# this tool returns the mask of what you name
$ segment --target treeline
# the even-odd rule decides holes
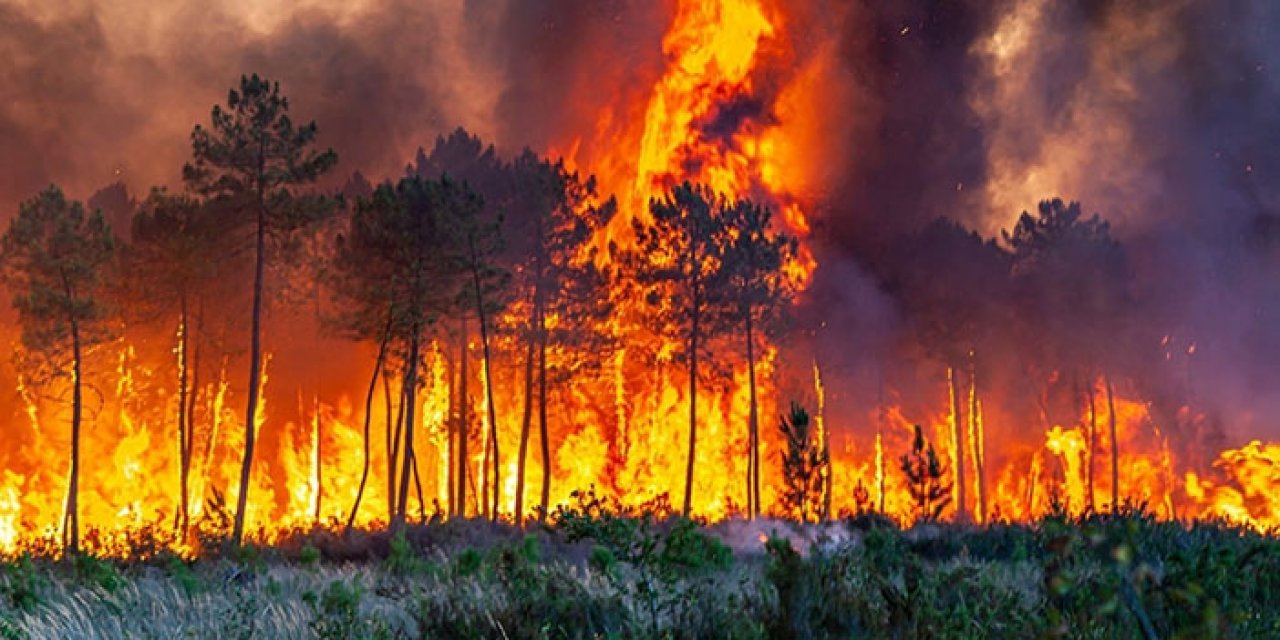
[[[1136,290],[1135,266],[1125,247],[1113,237],[1109,224],[1096,214],[1086,215],[1079,204],[1056,199],[1042,202],[1035,212],[1025,212],[999,240],[986,238],[945,217],[898,238],[868,262],[885,291],[891,295],[904,319],[898,353],[913,354],[904,361],[929,363],[946,380],[954,487],[950,500],[958,518],[985,521],[993,517],[984,429],[988,423],[1000,424],[1006,437],[1021,432],[1046,433],[1056,426],[1078,429],[1083,436],[1083,504],[1068,504],[1073,511],[1115,510],[1126,500],[1120,476],[1122,434],[1117,434],[1117,389],[1124,389],[1126,398],[1143,398],[1153,419],[1175,435],[1188,417],[1184,409],[1191,400],[1187,388],[1170,389],[1167,372],[1174,347],[1168,342],[1175,329],[1163,322],[1149,321],[1141,291]],[[1024,496],[1028,512],[1036,495]],[[1110,488],[1107,497],[1099,496],[1101,486]],[[1026,490],[1036,491],[1033,479]]]
[[[316,299],[316,314],[329,332],[369,346],[376,354],[363,395],[363,473],[346,524],[353,527],[370,481],[385,482],[388,521],[402,526],[414,497],[425,511],[414,428],[428,366],[446,366],[449,386],[447,513],[498,517],[503,503],[503,460],[516,456],[514,518],[547,513],[551,495],[553,392],[568,385],[607,378],[605,367],[623,347],[630,361],[684,366],[688,384],[688,432],[682,512],[692,512],[700,388],[745,364],[749,399],[743,509],[749,518],[761,514],[761,434],[756,368],[767,339],[776,344],[797,296],[797,242],[777,227],[768,207],[690,184],[676,185],[631,219],[619,217],[615,200],[599,192],[594,180],[527,150],[509,161],[461,129],[419,153],[402,178],[373,184],[356,171],[341,189],[326,193],[338,157],[316,145],[317,124],[295,125],[279,86],[255,75],[246,77],[193,133],[181,191],[155,188],[138,204],[115,190],[98,194],[99,211],[68,200],[55,185],[22,204],[2,242],[3,274],[22,325],[21,369],[28,380],[70,380],[71,441],[64,544],[74,551],[80,538],[77,500],[86,354],[130,326],[152,324],[177,331],[176,404],[180,485],[175,527],[190,527],[193,464],[196,454],[200,377],[216,354],[243,353],[248,359],[242,459],[232,541],[242,541],[261,403],[265,305],[282,296],[269,274]],[[1094,472],[1108,456],[1112,507],[1120,504],[1114,381],[1135,379],[1156,329],[1131,324],[1132,274],[1124,251],[1099,216],[1085,217],[1078,204],[1053,200],[1024,215],[997,243],[944,218],[899,239],[865,262],[907,320],[904,351],[919,351],[947,376],[954,466],[947,471],[919,430],[901,465],[921,518],[937,518],[948,505],[962,518],[990,519],[983,430],[988,397],[1000,397],[1008,422],[1081,425],[1086,433],[1087,509],[1094,510]],[[833,487],[830,449],[799,407],[781,420],[780,511],[805,520],[832,516],[832,491],[853,492],[859,504],[883,512],[885,487]],[[387,477],[371,480],[374,409],[382,380]],[[495,359],[511,364],[517,392],[494,398]],[[542,468],[538,505],[526,505],[526,474],[532,463]],[[519,403],[519,424],[501,424],[495,401]],[[247,325],[246,344],[232,344],[225,329],[230,315]],[[499,431],[519,429],[517,452],[500,450]],[[483,354],[478,377],[466,350],[477,339]],[[484,449],[478,477],[470,477],[474,445]],[[430,345],[444,345],[444,363],[429,362]],[[483,416],[472,415],[470,397],[483,393]],[[1106,429],[1111,451],[1098,451]],[[483,389],[467,389],[477,376]]]
[[[157,187],[140,203],[106,191],[106,212],[69,201],[55,185],[22,204],[3,240],[3,272],[22,326],[23,374],[36,381],[70,380],[71,454],[63,543],[74,552],[80,541],[78,486],[86,354],[131,326],[148,324],[177,328],[176,407],[180,476],[176,527],[190,527],[192,471],[196,443],[198,378],[209,352],[246,352],[248,362],[242,460],[231,542],[242,541],[262,401],[265,305],[281,295],[268,275],[283,272],[289,289],[312,289],[327,302],[321,321],[332,332],[377,348],[363,404],[363,475],[347,524],[353,526],[370,478],[373,406],[381,378],[389,411],[386,427],[388,516],[394,527],[404,524],[414,489],[423,504],[414,434],[428,344],[456,345],[457,403],[451,400],[449,514],[466,516],[469,491],[477,512],[497,518],[503,489],[499,427],[494,395],[493,350],[501,346],[522,369],[514,517],[520,521],[530,509],[524,502],[529,449],[537,441],[543,471],[537,513],[545,516],[550,505],[551,459],[549,393],[577,378],[599,376],[624,338],[625,326],[662,339],[632,350],[630,357],[686,365],[689,377],[689,443],[683,511],[691,511],[699,381],[720,374],[725,359],[712,345],[734,343],[749,365],[750,391],[749,512],[760,513],[759,433],[755,367],[765,333],[775,332],[795,291],[785,269],[795,257],[796,241],[778,231],[767,208],[689,184],[674,187],[633,222],[615,220],[616,203],[598,192],[594,181],[528,151],[507,162],[463,130],[439,140],[430,154],[421,152],[402,178],[372,185],[357,171],[338,193],[317,187],[338,163],[334,151],[316,148],[317,124],[296,125],[277,83],[247,75],[191,134],[192,152],[178,193]],[[479,338],[485,417],[470,416],[466,345]],[[219,314],[240,315],[248,326],[247,345],[228,344],[225,329],[215,338],[206,326]],[[478,488],[466,464],[477,441],[484,450]],[[613,233],[631,234],[627,247],[605,240]],[[234,310],[239,292],[248,290],[243,310]],[[398,379],[395,404],[387,381]]]

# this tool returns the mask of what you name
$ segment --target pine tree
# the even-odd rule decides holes
[[[907,478],[909,491],[915,503],[917,518],[924,521],[936,520],[951,501],[951,484],[947,479],[947,472],[937,457],[933,444],[924,437],[921,426],[917,424],[914,428],[914,435],[911,453],[900,456],[900,467]]]
[[[747,493],[748,497],[748,517],[757,517],[760,512],[760,474],[757,382],[756,377],[756,355],[757,343],[761,335],[775,332],[779,329],[783,311],[794,295],[794,285],[783,270],[795,259],[797,244],[796,240],[772,228],[772,215],[768,209],[746,200],[740,200],[723,213],[728,236],[720,275],[724,280],[712,287],[712,295],[718,299],[712,308],[728,314],[724,324],[741,326],[747,359],[749,388],[748,461]]]
[[[601,329],[614,309],[609,299],[609,274],[595,264],[595,251],[588,246],[598,230],[608,224],[616,208],[613,200],[599,204],[593,179],[584,180],[566,170],[562,163],[550,163],[527,150],[510,165],[513,205],[507,220],[516,237],[524,242],[514,242],[516,283],[529,310],[528,321],[519,333],[526,350],[524,372],[525,394],[517,467],[515,514],[517,525],[523,522],[526,461],[535,401],[538,407],[542,476],[539,515],[544,518],[549,506],[551,468],[547,402],[549,384],[567,382],[568,377],[593,372],[613,349],[610,335]],[[548,353],[553,345],[566,356],[563,363],[548,363]],[[547,323],[548,316],[560,319],[553,326]],[[538,392],[534,397],[535,361]]]
[[[391,353],[398,353],[402,375],[400,424],[388,465],[393,490],[393,524],[402,526],[406,519],[409,484],[415,461],[414,434],[422,348],[430,330],[452,311],[457,300],[469,293],[473,278],[458,241],[466,226],[458,221],[476,215],[480,197],[466,187],[448,179],[430,180],[415,176],[379,186],[370,199],[358,201],[347,232],[340,236],[330,271],[340,307],[347,310],[340,324],[353,338],[377,341],[380,349],[373,380]],[[366,436],[374,386],[372,380],[366,399]]]
[[[72,387],[71,456],[63,543],[70,554],[79,551],[79,515],[80,437],[83,413],[84,360],[86,350],[108,338],[108,311],[103,295],[116,250],[113,234],[99,211],[88,215],[79,202],[68,201],[58,187],[52,186],[22,205],[0,242],[0,258],[4,282],[14,294],[13,305],[19,314],[25,358],[19,365],[51,377],[70,376]]]
[[[724,302],[714,296],[713,287],[725,279],[722,273],[728,236],[725,215],[728,203],[708,188],[685,182],[662,198],[650,201],[651,221],[647,223],[636,220],[633,225],[637,240],[635,249],[623,258],[639,285],[646,290],[644,295],[650,311],[649,320],[659,333],[684,342],[684,348],[675,353],[674,358],[687,364],[689,383],[689,433],[686,472],[682,513],[687,517],[692,509],[697,436],[697,396],[700,358],[710,340],[728,331],[722,321],[728,314],[712,305]]]
[[[1125,338],[1124,311],[1130,307],[1129,274],[1124,248],[1111,236],[1110,225],[1097,214],[1086,217],[1079,203],[1054,199],[1041,202],[1035,214],[1023,212],[1013,230],[1003,235],[1012,252],[1015,300],[1026,312],[1026,331],[1040,348],[1043,370],[1066,372],[1058,377],[1072,384],[1073,412],[1087,416],[1082,425],[1086,435],[1085,468],[1085,509],[1095,509],[1095,472],[1099,431],[1097,404],[1099,381],[1107,389],[1112,372],[1121,365],[1123,351],[1109,348]],[[1111,469],[1113,478],[1118,477],[1118,453],[1112,433]],[[1118,490],[1113,486],[1112,503],[1118,501]]]
[[[179,442],[179,502],[175,523],[178,531],[187,531],[190,511],[189,479],[195,443],[194,432],[199,345],[198,331],[203,319],[203,301],[211,284],[218,277],[225,250],[222,244],[227,239],[219,232],[216,212],[187,196],[171,194],[156,188],[140,206],[131,221],[131,243],[122,248],[126,279],[131,290],[129,297],[144,316],[154,315],[175,323],[178,337],[177,390],[178,400],[176,414]]]
[[[797,515],[802,522],[809,522],[811,514],[816,519],[821,511],[824,488],[824,471],[827,467],[829,460],[808,413],[799,405],[792,403],[789,414],[780,418],[779,429],[784,439],[785,449],[780,452],[784,483],[780,501],[789,514]]]
[[[332,200],[300,193],[298,187],[312,183],[336,164],[336,155],[330,150],[319,152],[312,149],[317,131],[314,121],[298,128],[289,118],[289,100],[280,93],[279,86],[255,75],[241,77],[239,89],[230,90],[225,109],[218,104],[212,108],[210,129],[197,124],[192,133],[193,162],[184,167],[183,176],[188,185],[199,194],[228,202],[231,213],[224,228],[229,235],[252,229],[254,265],[247,402],[245,424],[245,440],[238,496],[231,544],[238,546],[242,542],[255,442],[262,367],[262,322],[268,242],[287,243],[297,231],[327,216],[333,209]]]

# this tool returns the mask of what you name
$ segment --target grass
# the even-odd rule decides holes
[[[277,546],[187,561],[163,552],[138,560],[16,558],[0,570],[0,638],[1073,638],[1280,638],[1280,539],[1219,523],[1185,525],[1158,521],[1141,512],[1082,519],[1051,517],[1030,525],[1001,524],[978,528],[931,524],[903,530],[870,516],[809,527],[780,521],[700,525],[659,510],[624,510],[583,495],[575,507],[560,510],[555,525],[522,531],[486,522],[456,521],[413,527],[395,536],[364,532],[345,539],[329,531],[302,532]]]

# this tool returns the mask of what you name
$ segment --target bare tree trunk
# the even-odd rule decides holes
[[[457,491],[458,509],[458,514],[461,518],[466,516],[466,501],[469,464],[468,457],[468,406],[469,402],[467,390],[468,335],[465,314],[462,315],[461,322],[460,390],[459,435],[459,467]]]
[[[412,460],[408,461],[412,467],[417,500],[419,503],[419,523],[425,523],[427,517],[426,514],[424,494],[422,487],[418,465],[418,460],[415,453]]]
[[[967,508],[965,478],[964,441],[963,434],[964,416],[961,385],[955,368],[951,366],[948,370],[948,377],[952,399],[953,431],[952,435],[954,449],[956,457],[953,470],[956,495],[956,519],[960,522],[967,522],[969,518]]]
[[[690,395],[689,412],[689,442],[682,514],[687,518],[691,515],[692,497],[695,463],[697,427],[697,370],[700,311],[699,279],[695,269],[692,281],[691,329],[689,343],[689,391]]]
[[[314,523],[321,523],[323,499],[323,421],[320,406],[318,385],[313,395],[314,436],[315,464],[315,507],[313,517]]]
[[[394,521],[396,509],[396,473],[397,469],[396,462],[398,447],[398,436],[393,432],[394,420],[392,410],[391,380],[384,370],[382,378],[383,382],[384,400],[385,434],[387,469],[387,492],[388,522]]]
[[[395,516],[400,507],[397,499],[402,488],[398,481],[399,477],[406,467],[407,453],[402,452],[403,433],[405,422],[406,395],[403,383],[404,379],[403,371],[401,377],[402,384],[397,402],[389,457],[388,472],[393,479],[394,491],[391,495],[393,502],[392,516],[391,520],[395,521]]]
[[[183,492],[187,505],[183,510],[183,519],[181,531],[185,534],[190,525],[190,504],[189,485],[190,475],[193,463],[195,444],[195,410],[199,394],[200,350],[200,343],[198,339],[193,342],[188,339],[188,346],[193,345],[190,360],[187,399],[184,408],[187,433],[186,446],[182,453],[181,467],[185,470],[188,485],[184,486]],[[196,330],[198,334],[202,327],[203,311],[203,301],[201,301],[196,316]],[[190,317],[186,323],[190,326]]]
[[[490,430],[490,450],[492,454],[492,518],[496,521],[498,517],[501,494],[500,467],[500,455],[497,434],[498,428],[493,396],[493,381],[491,373],[491,355],[479,269],[479,257],[475,246],[474,237],[469,237],[476,307],[482,344],[486,401]]]
[[[188,370],[189,354],[188,300],[185,290],[179,296],[179,348],[178,405],[179,467],[180,484],[179,509],[177,516],[177,530],[181,535],[185,535],[189,521],[189,465],[191,441],[190,425],[188,421],[187,407],[189,392],[189,374]]]
[[[1111,479],[1112,483],[1111,498],[1111,509],[1114,514],[1119,510],[1119,484],[1118,461],[1118,442],[1117,419],[1115,410],[1113,386],[1109,375],[1105,376],[1108,409],[1109,413],[1109,422],[1111,457]]]
[[[396,519],[392,526],[398,528],[404,527],[407,509],[408,490],[414,457],[413,443],[417,378],[417,367],[419,356],[420,328],[415,324],[412,329],[406,361],[403,388],[403,414],[405,418],[403,433],[404,448],[402,453],[403,461],[399,486]]]
[[[817,471],[822,482],[821,494],[822,500],[821,510],[818,521],[825,521],[829,519],[832,505],[832,468],[830,452],[829,429],[826,423],[825,401],[825,390],[821,381],[821,373],[816,356],[813,364],[815,388],[818,403],[815,423],[819,428],[820,445],[825,462]]]
[[[517,527],[521,527],[523,523],[524,511],[524,496],[527,452],[531,429],[533,397],[533,376],[536,336],[534,332],[535,319],[537,315],[537,302],[534,303],[533,317],[530,321],[527,341],[526,358],[524,376],[524,406],[518,455],[515,503],[515,522]]]
[[[82,345],[78,321],[73,317],[70,324],[73,347],[73,387],[71,455],[71,465],[67,501],[68,525],[69,537],[65,543],[69,554],[76,554],[79,549],[78,486],[80,453],[80,437],[82,414]]]
[[[231,543],[237,547],[242,544],[250,481],[250,477],[256,437],[256,420],[259,400],[262,363],[261,324],[265,272],[266,216],[264,197],[260,178],[258,192],[255,262],[253,293],[248,397],[245,426],[245,445],[240,477],[240,488],[237,499],[237,506]],[[259,176],[262,175],[262,153],[260,149],[259,158]]]
[[[455,365],[451,352],[451,346],[447,346],[442,350],[445,360],[448,383],[448,411],[446,421],[448,431],[447,436],[447,447],[448,465],[446,471],[447,514],[451,518],[458,515],[457,485],[454,478],[458,468],[457,445],[456,441],[458,433],[457,425],[453,417],[457,411]]]
[[[750,405],[749,414],[748,509],[748,519],[754,519],[759,516],[761,510],[760,499],[760,470],[757,389],[755,373],[754,340],[752,311],[748,305],[745,315],[745,321]]]
[[[972,351],[970,357],[970,402],[969,413],[971,457],[975,476],[976,494],[976,506],[977,518],[979,522],[985,522],[986,518],[985,455],[985,437],[979,401],[976,357]]]
[[[1096,506],[1095,499],[1095,475],[1097,439],[1097,417],[1096,396],[1094,380],[1091,373],[1087,390],[1087,398],[1089,419],[1087,436],[1088,440],[1086,451],[1086,509],[1091,512],[1095,511]]]
[[[371,411],[378,378],[382,370],[390,337],[391,319],[390,313],[385,326],[367,391],[364,413],[363,446],[363,460],[362,473],[356,496],[346,526],[348,532],[353,528],[365,490],[370,471],[371,453],[370,449]]]
[[[540,499],[540,506],[539,521],[545,521],[549,507],[549,496],[552,471],[549,440],[547,403],[548,397],[547,368],[548,335],[545,324],[545,309],[540,309],[538,316],[539,353],[538,362],[539,394],[539,429],[542,464],[543,472]]]

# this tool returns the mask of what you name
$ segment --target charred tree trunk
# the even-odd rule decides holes
[[[749,396],[750,400],[749,417],[748,508],[748,519],[754,519],[759,516],[761,510],[760,499],[760,470],[757,389],[755,373],[754,341],[752,311],[749,305],[745,314],[746,346],[748,366]]]
[[[393,521],[395,516],[396,478],[396,459],[398,447],[398,438],[393,431],[394,427],[393,408],[390,378],[385,370],[382,375],[384,396],[385,445],[387,464],[387,494],[388,522]]]
[[[948,372],[952,404],[953,430],[952,437],[955,454],[954,469],[954,479],[956,498],[956,520],[963,523],[969,521],[969,514],[967,508],[965,480],[964,439],[963,427],[964,423],[964,404],[962,399],[961,382],[958,378],[956,367],[949,367]]]
[[[517,465],[517,476],[514,515],[517,528],[523,525],[524,509],[524,496],[527,452],[530,435],[532,418],[534,361],[536,354],[535,350],[537,339],[534,329],[537,315],[537,293],[535,292],[535,301],[532,316],[530,320],[527,341],[526,357],[524,373],[524,402]]]
[[[315,523],[320,524],[322,515],[323,495],[323,424],[319,396],[319,390],[318,385],[313,397],[314,432],[315,464],[315,507],[313,517]]]
[[[411,332],[409,348],[407,353],[403,383],[403,397],[401,414],[405,417],[403,432],[403,444],[401,476],[399,481],[396,518],[392,527],[404,527],[407,510],[408,490],[414,457],[414,450],[413,446],[415,406],[420,342],[420,327],[415,323]]]
[[[457,459],[457,425],[453,417],[457,411],[455,375],[455,365],[451,352],[452,348],[446,348],[441,351],[445,360],[446,372],[446,377],[448,381],[448,410],[446,415],[447,433],[447,458],[448,462],[446,473],[447,515],[452,518],[456,516],[458,512],[455,476],[458,466]]]
[[[687,518],[691,515],[693,483],[696,457],[697,415],[697,367],[701,304],[699,286],[699,274],[696,266],[698,257],[695,252],[695,265],[691,281],[692,286],[691,323],[688,358],[689,362],[689,392],[690,396],[689,411],[690,418],[689,427],[689,441],[682,514]]]
[[[497,434],[498,428],[493,396],[493,382],[491,372],[491,355],[484,302],[481,285],[479,257],[476,249],[474,237],[469,237],[469,245],[472,261],[472,271],[477,315],[480,331],[483,356],[483,366],[487,411],[489,422],[489,451],[492,456],[492,505],[491,514],[494,521],[498,518],[501,493],[500,466],[500,455]],[[489,474],[487,468],[484,473]]]
[[[1111,456],[1111,513],[1118,513],[1119,505],[1118,443],[1117,419],[1115,410],[1113,386],[1109,376],[1105,376],[1106,389],[1109,418],[1109,424]]]
[[[539,309],[538,320],[539,350],[538,363],[539,429],[542,465],[543,472],[540,499],[539,521],[545,521],[549,507],[549,496],[552,471],[550,455],[547,402],[548,398],[547,366],[548,336],[545,323],[545,309]]]
[[[179,469],[180,490],[176,529],[180,535],[185,535],[189,521],[189,481],[191,436],[187,407],[189,399],[189,354],[188,299],[184,290],[179,296],[179,320],[178,325],[179,341],[178,350],[179,354],[178,403]]]
[[[404,371],[401,375],[401,386],[393,423],[394,427],[391,440],[392,444],[389,455],[388,472],[392,479],[392,485],[395,489],[391,496],[393,506],[392,510],[391,521],[394,521],[399,507],[398,497],[402,486],[399,482],[400,475],[406,467],[407,454],[402,449],[404,427],[405,423],[406,391],[403,385],[404,377]],[[387,389],[391,388],[388,382]]]
[[[188,506],[183,511],[183,519],[181,531],[185,534],[190,525],[190,502],[189,487],[190,475],[194,459],[195,441],[195,412],[199,394],[200,376],[200,343],[198,339],[194,341],[188,339],[188,345],[191,349],[188,371],[187,398],[184,408],[187,433],[186,447],[182,452],[180,466],[184,469],[188,484],[182,490]],[[195,320],[197,334],[201,331],[203,315],[203,301],[198,307]],[[189,316],[186,324],[190,326],[191,319]]]
[[[72,316],[70,323],[73,351],[73,392],[72,405],[71,464],[68,488],[67,509],[68,536],[66,542],[67,553],[76,554],[79,549],[78,486],[80,454],[80,437],[83,399],[82,394],[82,345],[78,321]],[[71,296],[68,287],[68,299],[75,300]]]
[[[467,361],[468,337],[466,318],[464,313],[461,320],[460,379],[459,385],[460,393],[460,402],[458,435],[459,449],[459,465],[457,483],[458,517],[465,517],[469,461],[468,460],[468,406],[469,402],[467,389],[468,381]]]
[[[1094,381],[1091,374],[1087,389],[1087,404],[1089,420],[1087,434],[1088,441],[1086,451],[1086,509],[1090,512],[1095,511],[1095,475],[1097,440],[1097,418],[1096,395]]]
[[[266,232],[266,218],[265,197],[263,181],[265,177],[264,161],[265,143],[260,141],[258,154],[257,213],[253,294],[252,310],[248,394],[245,425],[245,445],[240,478],[240,488],[237,499],[237,506],[231,543],[238,547],[242,544],[250,481],[250,477],[256,437],[256,420],[259,401],[262,363],[261,324],[265,272]]]
[[[978,390],[978,382],[976,356],[971,351],[970,360],[970,401],[969,414],[971,455],[975,477],[976,497],[976,514],[979,522],[985,522],[987,507],[985,480],[985,440],[984,427],[982,420]]]
[[[370,446],[371,442],[371,413],[377,381],[382,371],[391,331],[391,318],[389,314],[387,323],[380,341],[377,355],[367,391],[364,412],[363,437],[363,459],[362,472],[356,496],[346,526],[348,532],[353,528],[365,490],[370,470],[371,454]]]
[[[415,451],[413,458],[407,462],[412,466],[416,495],[419,505],[419,523],[425,523],[427,518],[425,504],[424,493],[422,487],[418,466],[418,462]]]

